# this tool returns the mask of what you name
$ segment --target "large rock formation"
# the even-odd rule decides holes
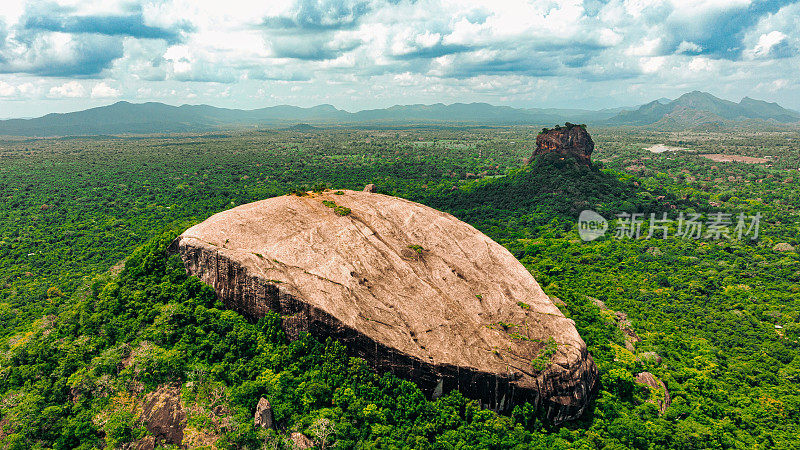
[[[330,191],[299,196],[287,195],[240,206],[218,214],[187,230],[173,244],[172,249],[180,254],[188,271],[213,287],[227,306],[256,319],[271,310],[283,315],[283,328],[291,338],[304,331],[321,338],[331,336],[345,343],[352,355],[362,357],[374,368],[413,380],[431,397],[456,389],[487,407],[504,412],[525,401],[542,406],[550,419],[557,423],[579,417],[597,388],[598,377],[595,365],[575,327],[547,297],[530,273],[504,248],[469,225],[448,214],[402,199],[368,192]]]
[[[543,129],[541,133],[537,136],[536,143],[537,146],[533,156],[553,154],[559,157],[570,157],[582,164],[590,165],[590,156],[594,149],[594,143],[590,135],[586,130],[584,125],[576,125],[567,123],[565,127],[557,127],[553,129]]]

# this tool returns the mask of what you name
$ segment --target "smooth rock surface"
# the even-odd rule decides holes
[[[598,388],[597,369],[571,319],[567,319],[547,297],[531,274],[504,248],[469,225],[448,214],[399,198],[367,192],[345,191],[340,196],[330,191],[302,196],[288,195],[243,205],[218,214],[187,230],[173,243],[172,250],[180,254],[188,271],[213,287],[227,306],[256,319],[271,310],[283,315],[283,328],[291,338],[304,331],[321,338],[331,336],[343,342],[353,356],[363,357],[375,370],[388,371],[415,382],[429,395],[455,389],[493,409],[505,412],[526,401],[542,406],[555,424],[579,417]],[[556,341],[556,350],[546,369],[537,372],[531,363],[550,337]],[[335,206],[351,209],[348,215],[337,215]]]

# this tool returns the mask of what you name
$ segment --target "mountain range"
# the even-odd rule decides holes
[[[653,125],[657,128],[665,128],[677,126],[694,126],[713,123],[723,123],[731,121],[741,121],[750,119],[770,121],[781,123],[791,123],[800,121],[800,113],[782,107],[776,103],[772,103],[745,97],[738,103],[718,98],[708,93],[697,91],[693,91],[685,94],[674,100],[665,102],[662,98],[640,106],[637,110],[623,111],[606,122],[610,125]]]
[[[754,120],[782,123],[800,122],[800,113],[786,109],[776,104],[744,97],[739,103],[717,98],[711,94],[695,91],[672,100],[662,98],[636,108],[616,108],[597,111],[578,109],[531,108],[527,109],[478,103],[396,105],[388,108],[348,112],[327,104],[308,108],[284,105],[248,110],[222,108],[205,105],[187,105],[175,106],[153,102],[136,104],[122,101],[110,105],[69,113],[54,113],[31,119],[12,119],[0,121],[0,135],[15,136],[47,136],[192,132],[236,128],[268,127],[286,127],[301,123],[318,125],[361,126],[400,126],[457,124],[466,125],[551,125],[567,121],[612,126],[622,125],[645,126],[657,128],[689,127],[706,124]]]

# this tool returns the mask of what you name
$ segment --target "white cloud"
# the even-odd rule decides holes
[[[752,52],[753,56],[758,57],[764,57],[769,55],[774,47],[785,41],[787,39],[787,35],[779,31],[772,31],[766,34],[762,34],[759,38],[757,43]]]
[[[112,98],[119,97],[121,94],[120,90],[111,87],[104,82],[100,82],[93,87],[91,93],[91,98]]]
[[[715,65],[713,61],[708,58],[704,57],[693,57],[688,66],[689,70],[694,73],[706,73],[713,72]]]
[[[73,98],[84,97],[86,93],[84,88],[82,84],[76,81],[71,81],[63,84],[59,86],[55,86],[50,89],[48,96],[54,98]]]
[[[11,97],[15,95],[17,91],[16,87],[8,83],[1,81],[0,82],[0,97]]]
[[[662,57],[650,57],[648,58],[640,58],[640,64],[641,68],[644,73],[654,73],[660,71],[665,64],[668,58]]]
[[[677,49],[677,53],[699,53],[703,51],[703,47],[693,42],[686,41],[682,41],[679,45]]]

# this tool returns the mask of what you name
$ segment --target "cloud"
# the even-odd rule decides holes
[[[193,28],[185,22],[171,29],[149,26],[145,24],[143,14],[139,13],[127,15],[101,16],[73,16],[65,14],[37,14],[28,16],[22,25],[28,30],[71,33],[82,33],[99,34],[109,36],[128,36],[143,39],[162,39],[170,43],[177,43],[183,41],[183,34]]]
[[[5,46],[0,52],[0,73],[25,73],[43,76],[70,77],[75,76],[83,77],[97,75],[104,69],[110,66],[113,61],[123,55],[123,45],[119,40],[111,37],[94,35],[74,35],[59,33],[48,33],[32,36],[24,40],[17,40]]]
[[[788,43],[788,36],[780,31],[773,31],[766,34],[762,34],[753,50],[753,55],[758,58],[769,57],[785,57],[790,55],[791,47]]]
[[[58,86],[52,87],[49,91],[48,96],[54,98],[73,98],[84,97],[86,94],[85,90],[82,84],[76,81],[70,81]]]
[[[108,86],[105,82],[100,82],[93,87],[90,95],[92,99],[93,98],[113,98],[121,96],[121,91],[112,87]]]
[[[14,97],[17,92],[17,88],[14,86],[8,83],[1,81],[0,82],[0,97]]]
[[[186,21],[174,24],[169,28],[147,25],[139,4],[122,3],[110,13],[102,9],[115,2],[100,2],[100,11],[92,1],[63,6],[56,2],[33,2],[27,2],[22,14],[10,30],[0,19],[0,73],[26,73],[41,76],[66,77],[89,77],[96,76],[112,65],[114,61],[124,56],[124,39],[159,39],[171,44],[179,43],[194,28]]]
[[[651,95],[675,97],[685,91],[723,85],[718,93],[743,92],[740,96],[770,92],[771,81],[790,78],[800,63],[800,2],[785,0],[512,0],[276,0],[248,4],[206,0],[20,0],[12,7],[0,5],[0,78],[25,98],[47,98],[53,84],[46,77],[73,78],[84,84],[84,97],[110,95],[135,98],[149,92],[147,98],[181,102],[196,94],[194,101],[237,106],[236,101],[291,103],[333,102],[379,104],[432,100],[526,102],[570,97],[580,102],[586,92],[599,102],[632,104]],[[785,86],[798,98],[793,107],[800,107],[800,84]],[[23,95],[20,85],[31,82],[39,91]],[[59,80],[52,97],[64,97],[61,84],[71,80]],[[302,92],[290,89],[303,81]],[[550,95],[540,89],[555,89]]]
[[[311,61],[320,61],[334,59],[346,52],[354,49],[358,47],[359,43],[355,42],[348,43],[344,45],[337,45],[324,38],[310,38],[288,37],[286,38],[276,39],[271,42],[272,57],[281,58],[288,58]]]
[[[721,2],[714,0],[704,0],[674,8],[666,20],[666,33],[671,42],[670,51],[684,54],[687,50],[685,42],[693,44],[690,54],[701,54],[717,58],[738,60],[745,49],[743,42],[746,32],[763,18],[778,11],[785,6],[793,4],[797,0],[737,0],[726,2]]]
[[[235,67],[222,60],[215,55],[208,52],[203,49],[185,45],[171,47],[164,53],[163,58],[157,61],[156,65],[165,67],[166,78],[180,81],[233,83],[239,78]]]
[[[261,67],[251,68],[246,71],[246,79],[268,81],[278,81],[301,82],[310,81],[312,78],[311,74],[302,71],[292,67],[280,67],[270,66],[272,67],[265,68]]]
[[[5,47],[8,34],[7,27],[6,23],[5,22],[1,16],[0,19],[0,50],[1,50]]]
[[[298,32],[315,32],[348,29],[356,27],[363,16],[370,12],[371,6],[369,2],[360,0],[297,0],[288,14],[264,17],[262,24],[266,29],[279,30]]]
[[[682,41],[677,48],[675,52],[682,54],[690,54],[695,55],[703,53],[703,47],[693,42]]]

